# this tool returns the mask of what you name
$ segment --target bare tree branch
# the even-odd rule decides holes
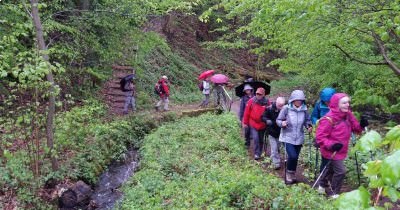
[[[373,36],[375,41],[379,48],[380,52],[384,59],[387,63],[388,66],[393,70],[396,75],[400,76],[400,68],[389,58],[387,53],[386,48],[383,42],[379,36],[379,35],[372,31],[372,36]]]
[[[364,64],[371,65],[388,65],[388,63],[386,62],[372,62],[366,61],[356,58],[352,56],[342,48],[339,45],[335,44],[333,46],[340,50],[342,53],[346,55],[346,57],[347,57],[351,60]]]

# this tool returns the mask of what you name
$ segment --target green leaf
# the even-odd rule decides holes
[[[355,210],[369,208],[370,206],[370,194],[364,187],[360,187],[359,189],[346,193],[343,194],[336,200],[335,205],[338,209]]]
[[[390,187],[385,187],[383,191],[383,195],[388,196],[391,200],[392,202],[396,202],[400,197],[400,192],[395,189],[396,188]]]
[[[364,172],[364,175],[367,176],[373,176],[377,175],[380,171],[382,163],[382,161],[378,160],[374,161],[371,161],[365,164],[366,168]]]
[[[382,143],[385,144],[389,144],[390,146],[390,151],[392,151],[400,149],[400,125],[396,125],[398,126],[393,127],[386,135]]]
[[[379,145],[381,143],[382,139],[381,135],[377,132],[373,130],[371,131],[370,131],[366,134],[360,138],[359,142],[358,142],[356,147],[359,151],[363,152],[367,152],[375,150]]]
[[[382,177],[385,184],[393,186],[397,188],[400,187],[400,149],[393,154],[389,156],[384,159],[382,164],[381,171]]]

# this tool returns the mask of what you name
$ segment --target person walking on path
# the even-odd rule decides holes
[[[217,107],[220,105],[221,105],[221,103],[225,104],[227,100],[225,95],[224,92],[224,86],[227,84],[223,83],[214,83],[212,91],[214,96],[214,106]],[[222,102],[221,101],[222,99]]]
[[[202,102],[200,106],[201,107],[207,107],[209,103],[210,95],[211,90],[210,77],[205,78],[202,82],[202,93],[205,97],[205,98]]]
[[[332,96],[329,106],[330,110],[325,116],[320,119],[316,134],[317,143],[320,147],[322,158],[322,164],[325,166],[330,160],[326,173],[322,174],[319,184],[319,189],[328,187],[328,182],[330,182],[332,192],[328,193],[332,198],[337,198],[341,188],[346,172],[346,168],[344,164],[344,159],[347,157],[348,153],[349,142],[351,137],[351,133],[354,132],[360,134],[364,127],[368,126],[368,120],[364,117],[362,117],[360,123],[357,120],[350,109],[350,97],[344,93],[337,93]]]
[[[271,157],[274,167],[275,171],[280,169],[280,162],[279,147],[280,149],[279,137],[281,128],[277,125],[276,120],[281,110],[285,104],[285,98],[283,97],[278,97],[275,103],[268,107],[263,114],[262,118],[265,123],[266,121],[267,127],[267,132],[269,141],[271,148]]]
[[[333,88],[327,87],[328,88],[324,88],[320,93],[320,98],[318,99],[314,105],[314,107],[313,111],[311,115],[312,124],[315,125],[318,120],[329,112],[329,103],[331,98],[336,92],[337,91]]]
[[[243,89],[243,92],[245,92],[245,95],[241,97],[240,101],[239,118],[242,125],[243,123],[243,118],[246,105],[249,100],[254,97],[253,89],[250,85],[246,84]],[[243,128],[245,140],[245,146],[248,148],[250,145],[250,128],[248,127],[244,128]]]
[[[126,93],[126,97],[124,106],[123,110],[123,114],[128,114],[129,105],[130,106],[132,107],[132,111],[135,112],[136,110],[136,102],[135,98],[136,94],[136,90],[135,86],[133,82],[133,80],[131,80],[127,85],[126,83],[127,87],[126,90],[128,90],[124,93]]]
[[[279,138],[279,141],[285,143],[285,147],[288,157],[286,165],[286,183],[291,184],[296,181],[296,175],[295,175],[298,162],[299,155],[304,141],[304,128],[308,129],[308,133],[312,131],[312,126],[310,116],[307,107],[305,103],[305,96],[302,90],[294,90],[291,94],[289,99],[288,104],[283,107],[278,116],[276,122],[278,126],[282,128]]]
[[[263,146],[263,140],[266,128],[266,123],[262,120],[262,116],[268,104],[268,100],[265,96],[265,88],[258,88],[256,91],[256,96],[250,99],[249,100],[246,105],[243,117],[243,122],[242,126],[245,128],[250,127],[251,138],[252,138],[255,146],[254,149],[254,160],[260,160]]]
[[[168,77],[164,75],[158,82],[159,88],[160,86],[158,93],[160,97],[160,99],[157,103],[155,107],[157,111],[160,111],[160,108],[163,103],[164,105],[163,110],[165,111],[169,111],[169,106],[168,108],[169,103],[169,99],[170,93],[168,83]]]

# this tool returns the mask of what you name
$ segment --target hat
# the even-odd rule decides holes
[[[264,95],[265,95],[265,89],[261,87],[259,87],[258,89],[257,87],[256,93],[258,93]]]
[[[165,75],[163,75],[162,77],[163,79],[167,79],[169,78]]]
[[[248,84],[246,84],[243,89],[243,92],[247,90],[253,90],[253,88]]]

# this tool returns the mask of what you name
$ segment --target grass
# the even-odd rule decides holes
[[[121,209],[201,209],[205,208],[216,209],[251,209],[258,208],[269,209],[331,209],[330,203],[305,184],[288,187],[279,179],[264,172],[259,166],[248,159],[239,131],[235,116],[230,114],[220,115],[207,114],[196,118],[186,118],[176,122],[162,126],[146,137],[140,150],[141,158],[141,168],[123,188],[125,195]]]

